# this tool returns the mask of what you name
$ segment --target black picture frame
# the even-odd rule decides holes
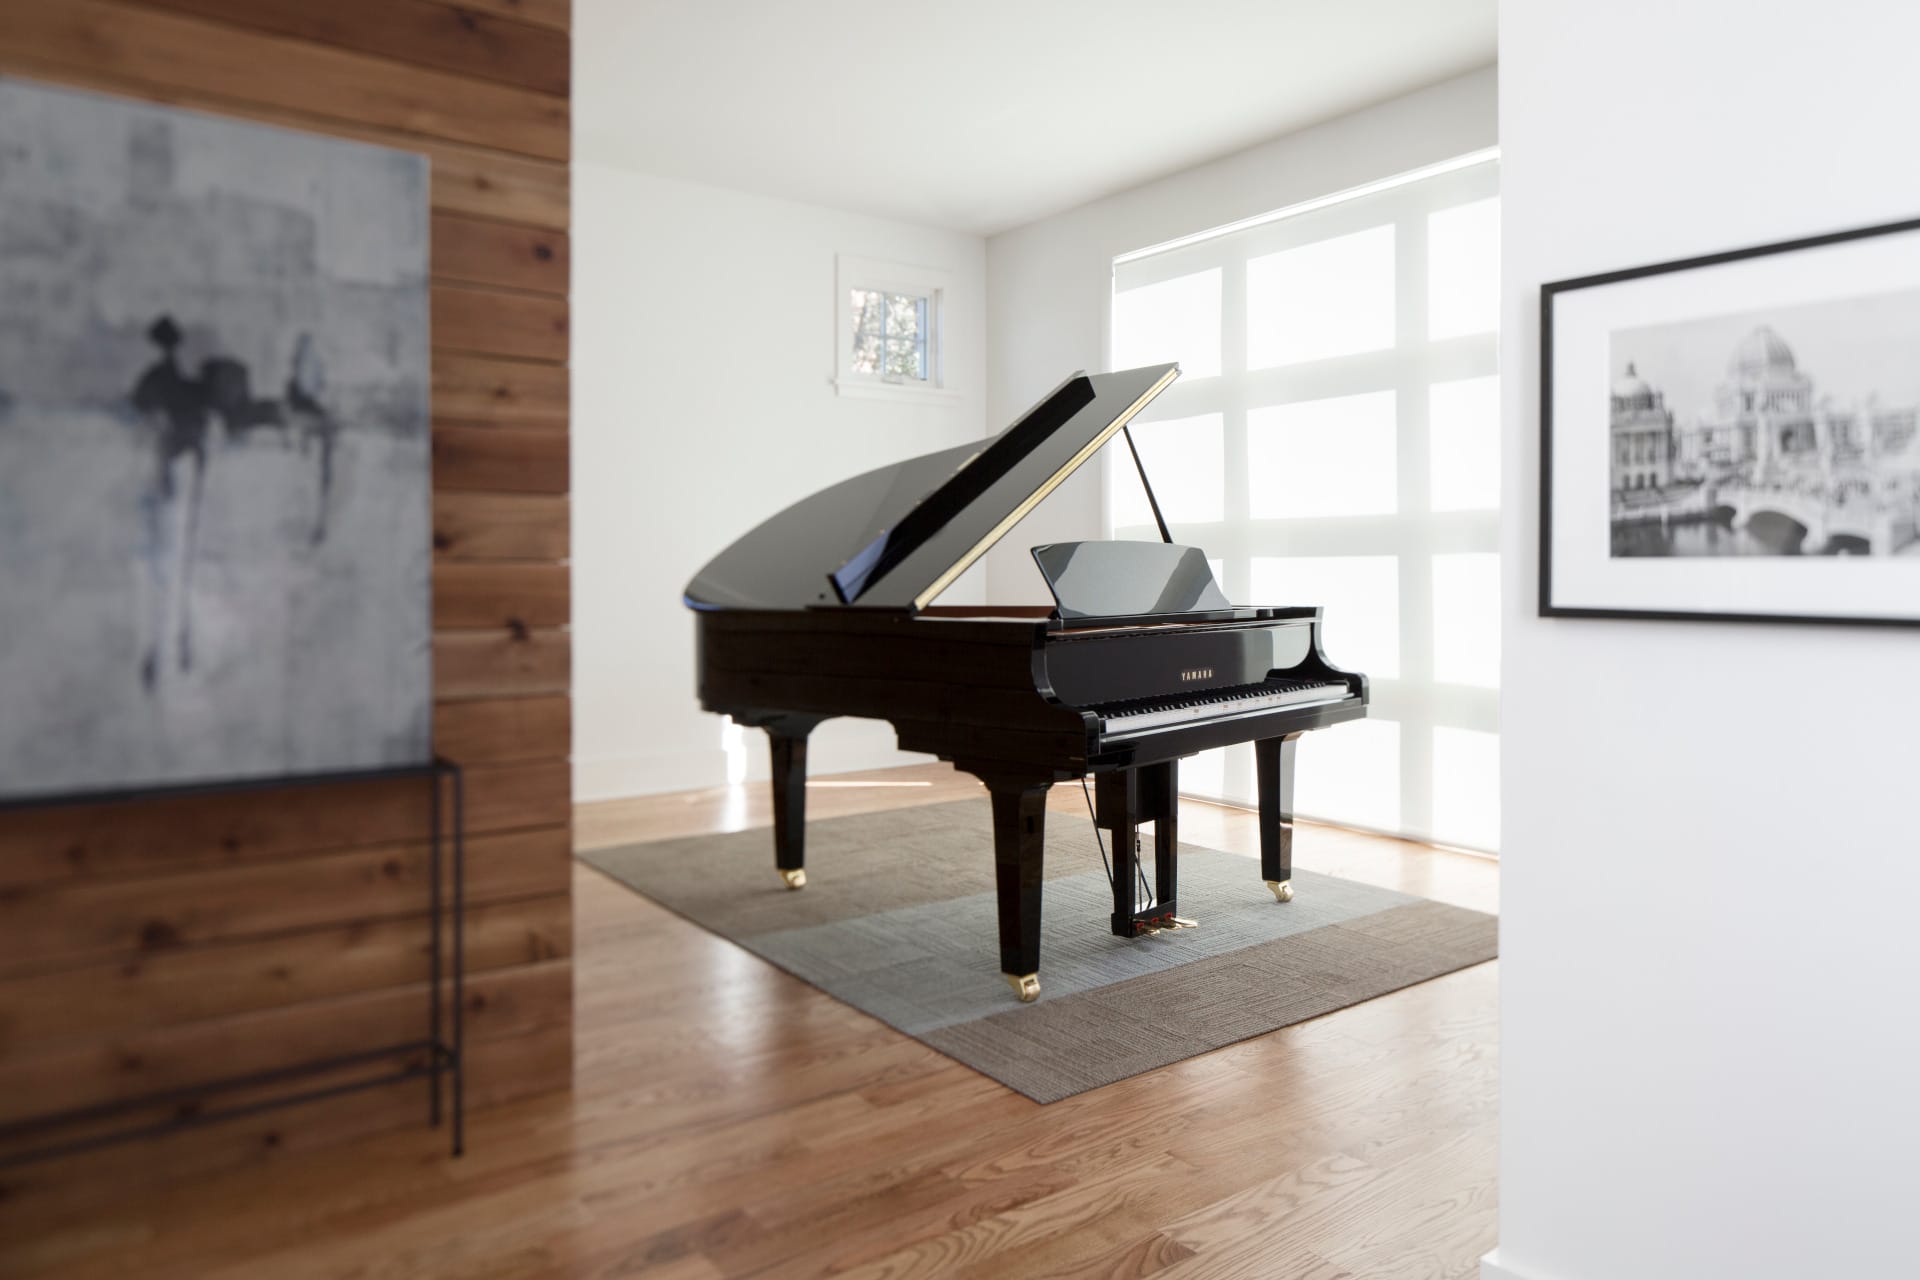
[[[1540,287],[1539,446],[1539,516],[1537,617],[1549,618],[1617,619],[1659,621],[1753,623],[1861,627],[1920,627],[1920,607],[1911,615],[1850,614],[1601,607],[1555,603],[1553,580],[1555,516],[1553,499],[1555,484],[1555,307],[1568,294],[1657,276],[1699,270],[1770,256],[1796,253],[1880,237],[1920,232],[1920,218],[1912,218],[1548,282]]]

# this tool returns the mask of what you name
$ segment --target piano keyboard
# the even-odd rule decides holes
[[[1241,713],[1344,698],[1350,691],[1344,682],[1280,679],[1249,685],[1209,690],[1180,698],[1160,698],[1116,705],[1103,712],[1102,725],[1107,734],[1129,733],[1227,716]]]

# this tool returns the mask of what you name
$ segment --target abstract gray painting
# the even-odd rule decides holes
[[[0,799],[421,764],[431,756],[428,168],[417,155],[0,78]]]

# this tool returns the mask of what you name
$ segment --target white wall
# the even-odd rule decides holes
[[[1913,793],[1920,782],[1920,635],[1855,629],[1537,619],[1537,291],[1541,282],[1920,214],[1920,167],[1912,162],[1920,7],[1854,0],[1815,5],[1726,0],[1618,0],[1608,3],[1505,3],[1501,31],[1507,486],[1503,726],[1504,796],[1500,1250],[1485,1274],[1529,1280],[1756,1280],[1913,1275],[1920,1264],[1920,1090],[1920,926],[1920,844]]]
[[[1489,67],[992,237],[987,243],[988,343],[987,423],[997,431],[1075,369],[1104,370],[1114,256],[1494,145],[1496,73]],[[1104,537],[1102,467],[1090,465],[1053,495],[986,557],[988,596],[997,603],[1046,602],[1050,599],[1027,550],[1043,542]]]
[[[862,470],[983,436],[985,244],[976,236],[938,231],[576,161],[574,166],[572,415],[574,768],[576,798],[584,800],[715,785],[728,780],[719,718],[699,711],[694,698],[693,618],[680,602],[684,585],[710,556],[784,505]],[[956,398],[929,406],[841,397],[835,393],[835,255],[842,253],[935,268],[952,276],[946,311],[946,381]],[[888,727],[872,722],[837,720],[815,733],[810,770],[819,773],[903,763]],[[753,777],[766,774],[764,736],[755,730],[746,740]],[[948,591],[948,602],[978,597],[979,574]]]

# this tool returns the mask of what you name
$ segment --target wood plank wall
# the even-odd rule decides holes
[[[431,157],[436,740],[440,751],[466,765],[468,782],[470,1099],[478,1105],[567,1087],[571,1073],[570,741],[568,524],[569,0],[0,0],[0,73],[394,146]],[[427,1004],[425,786],[385,784],[0,814],[0,1125],[27,1113],[90,1103],[422,1034]],[[407,1084],[82,1157],[0,1171],[0,1224],[155,1176],[240,1162],[402,1124],[424,1126],[424,1086]]]

